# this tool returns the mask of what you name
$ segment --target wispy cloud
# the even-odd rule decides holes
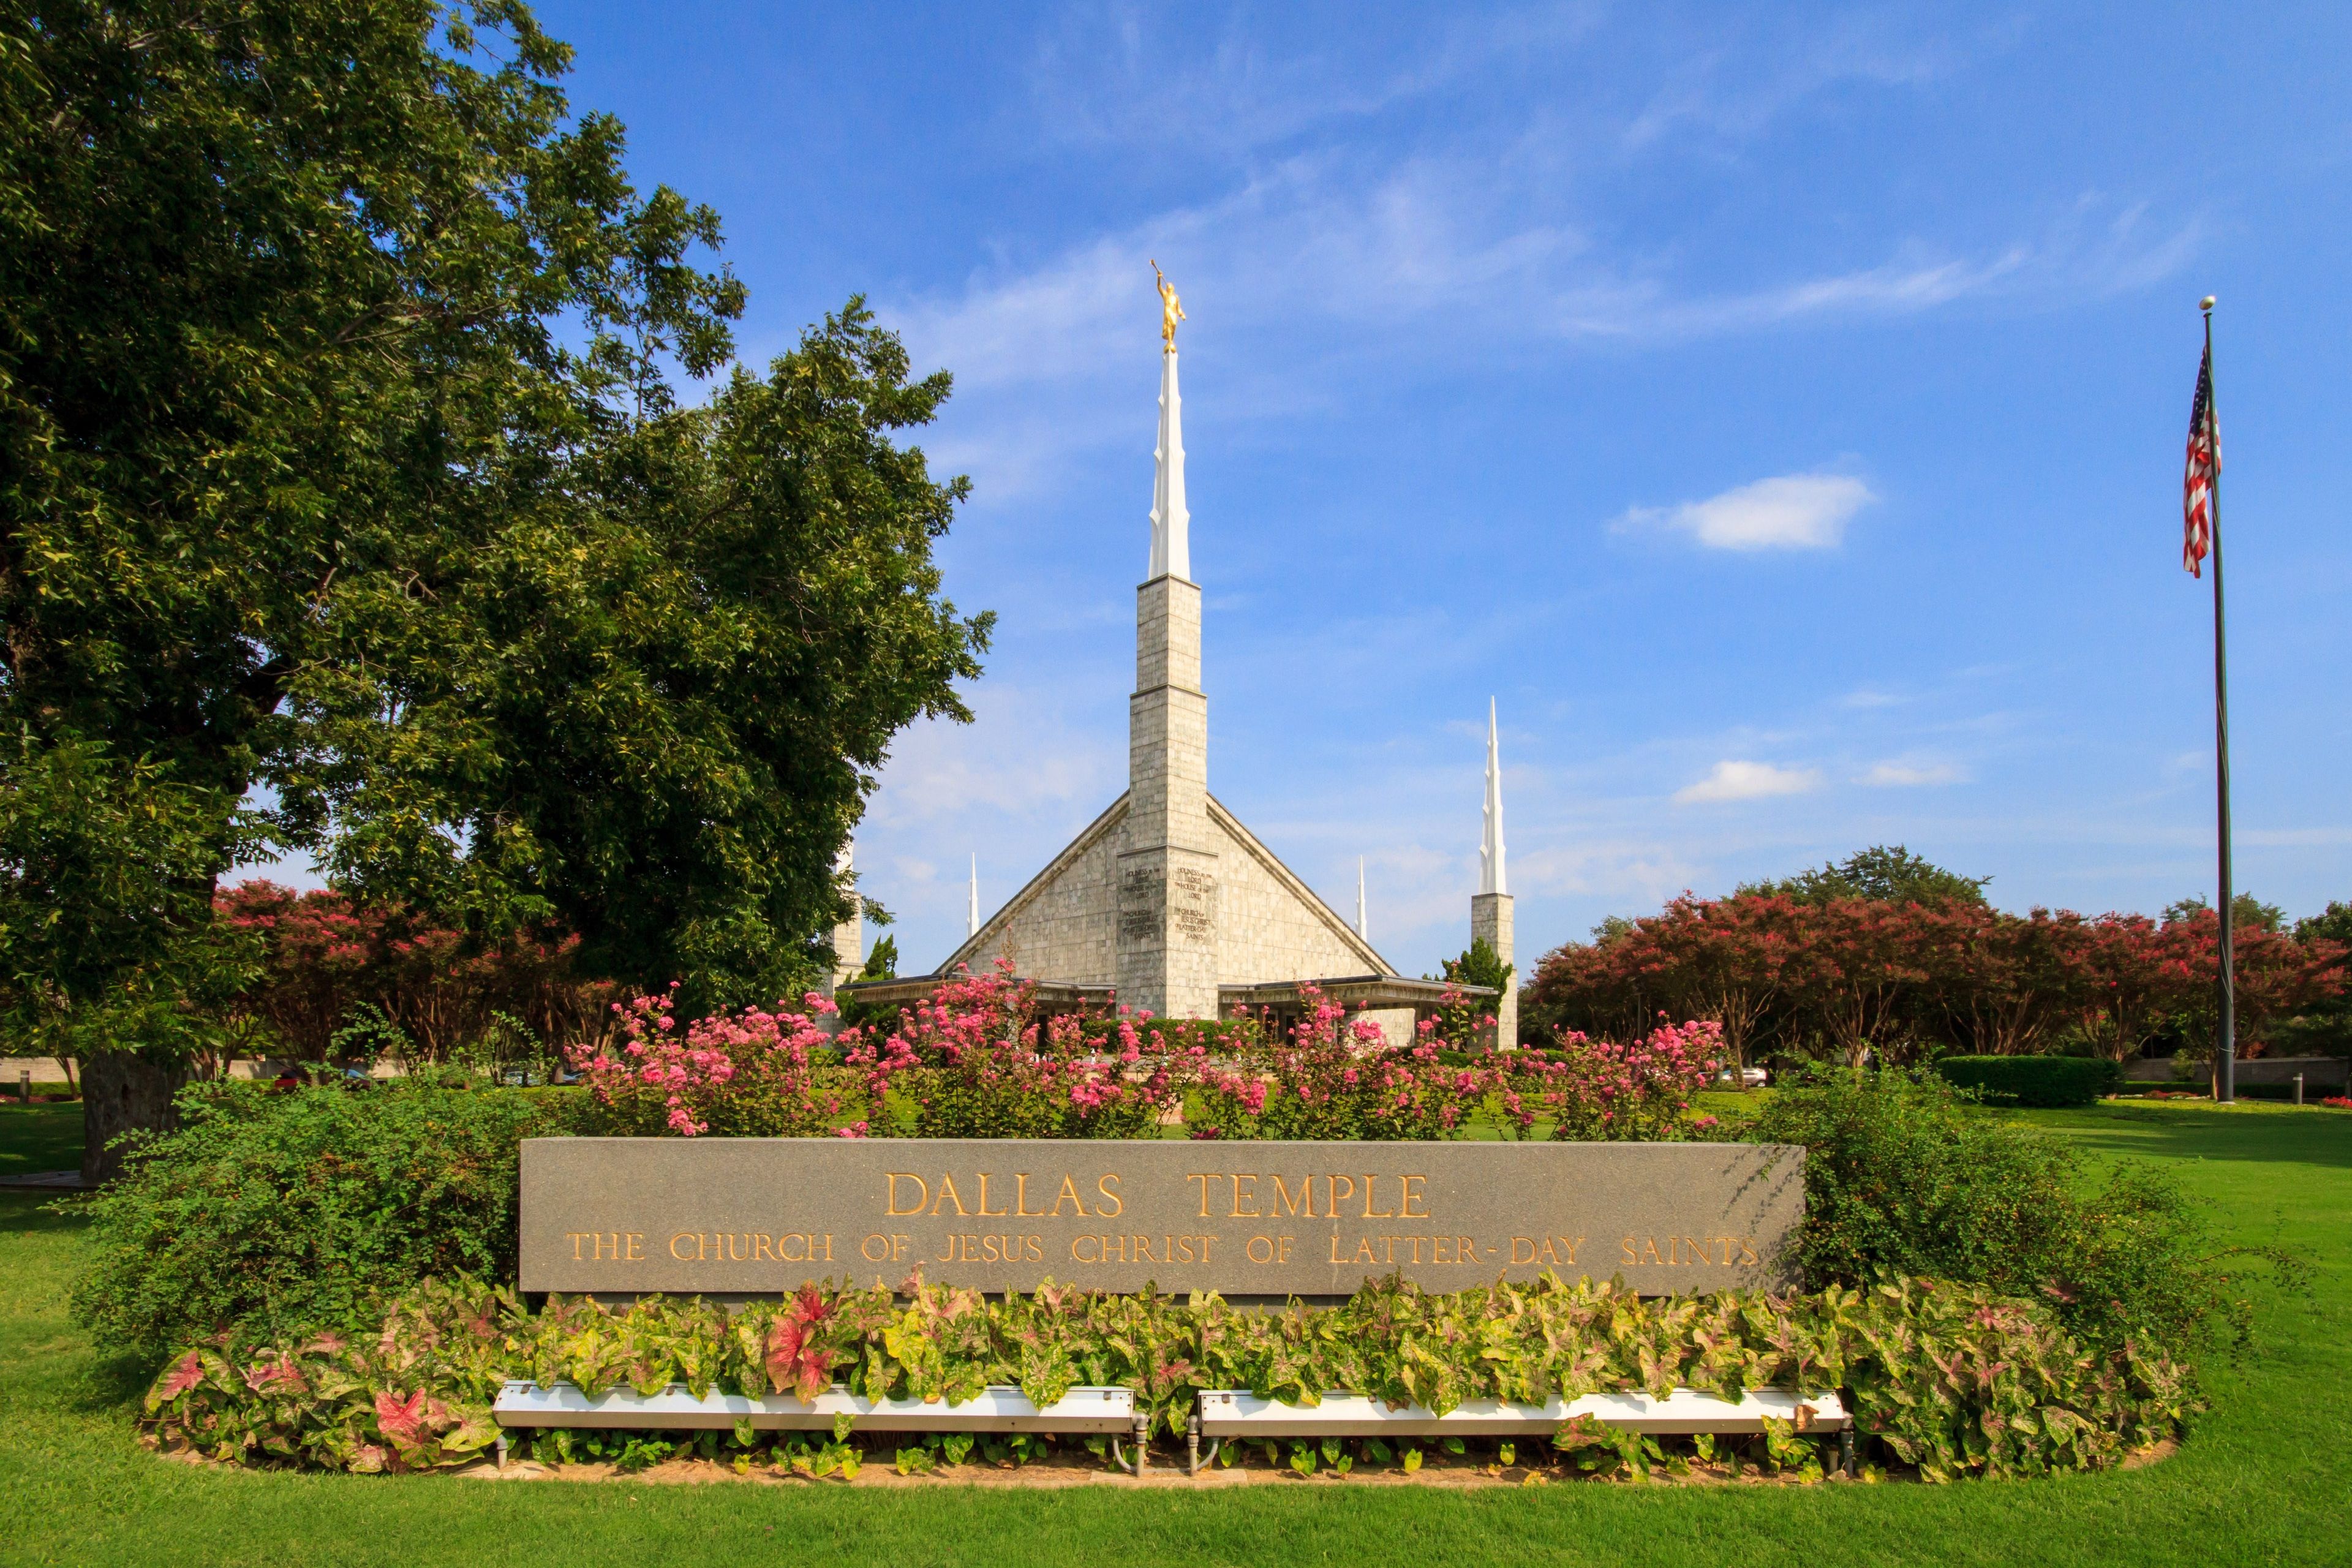
[[[1867,786],[1881,787],[1907,787],[1944,784],[1965,781],[1967,774],[1956,764],[1946,763],[1923,763],[1891,761],[1875,763],[1861,776],[1858,782]]]
[[[1782,767],[1755,761],[1727,760],[1718,762],[1706,777],[1676,792],[1673,799],[1681,804],[1719,803],[1806,794],[1819,787],[1822,776],[1818,769]]]
[[[1663,527],[1685,531],[1706,547],[1739,552],[1832,548],[1842,542],[1846,523],[1875,498],[1864,481],[1845,475],[1801,474],[1763,479],[1704,500],[1668,508],[1635,508],[1618,519],[1620,531]]]
[[[1903,37],[1885,16],[1851,15],[1822,26],[1810,18],[1795,24],[1780,38],[1752,39],[1745,49],[1726,45],[1691,52],[1654,93],[1622,133],[1627,147],[1642,148],[1678,132],[1695,131],[1733,140],[1753,137],[1799,104],[1841,88],[1900,88],[1933,81],[1967,64],[1981,46],[1947,37]]]

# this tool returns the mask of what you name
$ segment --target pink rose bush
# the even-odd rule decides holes
[[[872,1074],[853,1068],[818,1019],[835,1013],[834,1004],[814,992],[804,997],[805,1014],[748,1009],[696,1019],[680,1031],[673,1015],[673,992],[613,1005],[619,1023],[618,1038],[575,1047],[570,1055],[614,1132],[755,1136],[866,1135],[879,1100],[880,1085]]]
[[[1475,1116],[1507,1136],[1625,1142],[1688,1138],[1714,1124],[1696,1112],[1696,1098],[1727,1056],[1716,1023],[1661,1023],[1644,1039],[1622,1045],[1566,1033],[1553,1049],[1459,1055],[1432,1019],[1410,1044],[1391,1045],[1378,1025],[1307,986],[1304,1016],[1286,1030],[1268,1019],[1196,1029],[1161,1027],[1145,1015],[1046,1013],[1035,987],[1003,965],[985,974],[961,973],[890,1023],[831,1031],[832,1003],[810,993],[803,1013],[751,1008],[678,1024],[670,993],[616,1005],[614,1036],[571,1053],[598,1108],[601,1130],[627,1134],[859,1137],[880,1131],[934,1137],[1136,1139],[1181,1120],[1193,1139],[1424,1140],[1459,1136]]]
[[[863,1070],[877,1101],[887,1091],[919,1136],[1042,1138],[1129,1138],[1151,1135],[1160,1121],[1181,1105],[1182,1065],[1204,1047],[1181,1053],[1125,1015],[1109,1020],[1107,1031],[1075,1015],[1041,1015],[1034,984],[1015,979],[1002,963],[994,973],[952,979],[919,1005],[902,1011],[894,1029],[862,1034],[850,1046],[847,1061]]]
[[[1703,1020],[1678,1025],[1662,1021],[1643,1040],[1621,1045],[1567,1031],[1551,1052],[1511,1052],[1496,1058],[1496,1099],[1505,1130],[1524,1136],[1547,1121],[1553,1141],[1646,1142],[1680,1140],[1713,1127],[1716,1118],[1696,1114],[1696,1096],[1712,1081],[1726,1059],[1720,1024]]]
[[[1307,1013],[1287,1035],[1268,1026],[1237,1050],[1214,1059],[1203,1053],[1192,1063],[1197,1093],[1192,1136],[1197,1139],[1232,1138],[1318,1140],[1441,1138],[1455,1132],[1490,1092],[1493,1075],[1489,1069],[1445,1066],[1433,1023],[1425,1024],[1413,1046],[1392,1047],[1376,1022],[1349,1013],[1310,985],[1301,992]]]

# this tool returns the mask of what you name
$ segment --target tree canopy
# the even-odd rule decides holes
[[[35,0],[0,19],[0,789],[9,805],[0,895],[9,1001],[19,1009],[89,1005],[166,967],[175,936],[205,941],[219,876],[255,855],[308,851],[354,897],[401,901],[480,939],[547,921],[580,933],[583,963],[647,987],[682,977],[704,1003],[765,997],[806,971],[806,942],[845,911],[833,865],[892,734],[919,714],[967,717],[951,683],[977,675],[990,619],[956,613],[931,553],[966,486],[936,480],[900,434],[932,418],[950,380],[911,376],[905,350],[854,300],[760,374],[738,367],[698,406],[678,387],[728,370],[745,291],[716,261],[718,215],[667,188],[631,185],[617,121],[572,110],[560,85],[571,55],[512,0],[446,7],[422,0]],[[103,805],[77,834],[57,818],[68,799]],[[81,900],[64,924],[21,918]]]
[[[1783,897],[1801,903],[1825,905],[1839,899],[1856,899],[1878,902],[1930,904],[1950,900],[1983,905],[1983,889],[1992,879],[1967,877],[1944,868],[1898,845],[1869,847],[1836,862],[1782,879],[1740,885],[1737,894]]]

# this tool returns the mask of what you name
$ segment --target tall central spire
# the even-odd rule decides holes
[[[1163,370],[1160,401],[1154,500],[1151,513],[1150,555],[1147,581],[1168,574],[1190,582],[1189,513],[1186,506],[1177,352],[1171,339],[1163,349]]]
[[[1207,787],[1206,698],[1202,688],[1201,590],[1191,579],[1174,326],[1182,317],[1173,289],[1160,278],[1163,353],[1149,577],[1138,588],[1136,688],[1130,699],[1129,785],[1118,860],[1115,967],[1119,1003],[1163,1016],[1209,1018],[1219,1016],[1219,938],[1218,836],[1211,822]]]
[[[1507,890],[1499,772],[1498,745],[1495,701],[1490,697],[1490,724],[1486,773],[1484,822],[1481,849],[1480,894],[1507,894]]]

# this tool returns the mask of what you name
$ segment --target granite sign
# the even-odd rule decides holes
[[[523,1143],[520,1283],[525,1291],[609,1294],[782,1292],[812,1279],[945,1282],[998,1291],[1058,1282],[1109,1290],[1218,1291],[1230,1297],[1347,1295],[1367,1278],[1398,1273],[1436,1290],[1511,1278],[1619,1276],[1645,1295],[1752,1287],[1782,1279],[1781,1245],[1801,1217],[1803,1152],[1794,1146],[1727,1143],[1561,1143],[572,1138]]]

